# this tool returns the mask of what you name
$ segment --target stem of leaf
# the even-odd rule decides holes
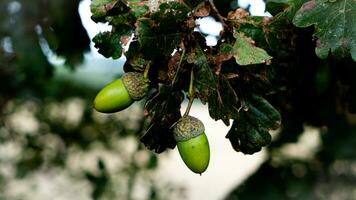
[[[148,81],[148,75],[150,67],[150,63],[149,61],[145,68],[143,75],[145,81]]]
[[[178,62],[178,67],[176,71],[175,75],[172,82],[172,85],[174,85],[178,76],[180,70],[181,64],[185,55],[185,49],[183,49],[182,52],[179,63]]]
[[[188,105],[184,114],[184,116],[188,116],[189,113],[194,100],[194,73],[192,68],[190,78],[189,91],[188,89],[189,100]]]

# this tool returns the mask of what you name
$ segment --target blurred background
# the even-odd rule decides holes
[[[170,150],[158,155],[147,150],[139,141],[148,123],[143,118],[143,102],[138,102],[124,111],[110,115],[98,113],[92,109],[91,103],[97,92],[107,83],[121,76],[125,57],[117,60],[107,59],[98,54],[90,40],[100,31],[111,30],[107,25],[94,23],[90,19],[90,0],[33,0],[0,0],[0,199],[52,200],[121,199],[125,200],[168,199],[208,200],[227,199],[356,199],[356,136],[356,119],[354,114],[349,113],[343,114],[323,112],[322,116],[334,122],[329,126],[306,123],[291,113],[283,129],[272,133],[274,141],[269,148],[253,155],[244,155],[234,151],[225,136],[230,128],[209,118],[207,107],[196,101],[190,115],[197,116],[204,122],[211,147],[211,157],[209,169],[201,176],[194,174],[188,170],[180,158],[177,149]],[[239,6],[250,10],[251,15],[270,15],[265,9],[263,1],[240,1]],[[352,74],[356,68],[353,63]]]

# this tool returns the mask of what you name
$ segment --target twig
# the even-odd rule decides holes
[[[222,16],[220,14],[213,1],[214,0],[209,0],[209,2],[211,6],[211,7],[214,11],[219,19],[223,26],[223,27],[227,27],[227,26],[225,22],[225,18]]]

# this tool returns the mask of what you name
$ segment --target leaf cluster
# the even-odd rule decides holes
[[[302,48],[316,48],[316,55],[322,58],[327,57],[330,48],[333,55],[343,58],[354,54],[354,28],[347,25],[354,22],[353,12],[355,1],[336,2],[314,1],[307,2],[303,0],[291,1],[269,1],[266,6],[275,14],[274,18],[249,16],[248,12],[227,1],[223,3],[216,1],[162,1],[157,8],[152,8],[149,1],[93,0],[91,8],[93,14],[92,19],[97,22],[108,22],[112,27],[111,31],[98,34],[93,40],[100,53],[107,57],[117,58],[124,54],[127,59],[124,71],[143,71],[148,64],[150,65],[149,78],[152,84],[153,92],[148,98],[145,108],[145,114],[152,121],[141,141],[150,149],[161,152],[168,148],[174,148],[175,144],[170,127],[180,118],[180,106],[188,89],[190,73],[194,73],[194,96],[207,104],[211,118],[223,121],[227,126],[233,120],[233,125],[226,136],[235,150],[248,154],[253,154],[271,142],[269,131],[279,128],[282,122],[280,111],[265,99],[273,97],[293,85],[287,78],[297,65],[304,64]],[[206,46],[204,33],[199,32],[195,19],[212,15],[223,27],[216,46]],[[339,7],[337,17],[343,20],[341,25],[335,23],[332,18],[321,23],[321,19],[330,16],[314,17],[318,12],[327,13],[328,9]],[[305,27],[316,24],[314,37],[318,37],[315,43],[312,39],[312,29],[301,29],[295,26]],[[309,56],[313,62],[318,62],[318,58],[314,54]],[[311,40],[305,44],[297,43],[307,37]],[[122,48],[129,44],[129,50],[125,53]]]

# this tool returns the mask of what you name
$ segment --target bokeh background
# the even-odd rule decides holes
[[[333,126],[328,127],[289,122],[288,130],[272,132],[273,142],[269,148],[253,155],[244,155],[233,150],[225,136],[230,128],[209,118],[207,107],[196,101],[190,114],[198,117],[204,122],[211,147],[211,162],[207,171],[201,176],[194,174],[187,169],[181,160],[176,149],[159,154],[148,151],[139,141],[147,125],[142,113],[144,101],[136,103],[125,111],[109,115],[96,112],[92,108],[92,101],[98,91],[107,83],[122,75],[125,58],[114,60],[105,58],[96,52],[91,40],[98,32],[111,29],[106,24],[96,24],[90,20],[90,0],[0,0],[0,199],[48,200],[125,199],[192,199],[218,200],[224,199],[356,199],[356,148],[356,116],[351,114],[333,117]],[[219,27],[210,17],[199,21],[202,31],[208,33],[207,42],[214,45]],[[265,9],[263,1],[240,1],[235,4],[250,10],[251,15],[270,15]]]

